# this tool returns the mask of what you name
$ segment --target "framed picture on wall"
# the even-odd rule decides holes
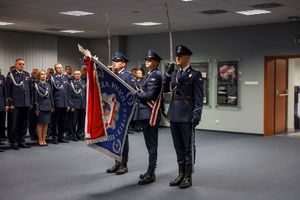
[[[217,105],[224,106],[237,106],[238,104],[238,97],[237,93],[238,81],[238,61],[218,61],[217,66],[218,71],[217,88]]]
[[[194,69],[201,72],[202,76],[203,84],[203,91],[204,95],[203,102],[204,105],[208,105],[209,101],[209,92],[208,72],[209,62],[194,62],[196,63],[191,63],[191,65],[193,68]]]

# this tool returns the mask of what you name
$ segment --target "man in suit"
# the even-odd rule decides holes
[[[54,144],[61,143],[68,143],[68,142],[64,137],[64,133],[66,124],[68,123],[66,119],[67,113],[70,109],[71,102],[70,101],[70,95],[69,80],[66,76],[62,74],[63,66],[59,63],[58,63],[54,65],[55,73],[51,78],[51,88],[52,88],[54,104],[55,110],[53,114],[51,125],[51,130],[53,138],[53,142]]]
[[[28,125],[29,111],[32,106],[32,85],[29,72],[24,71],[24,66],[25,64],[24,59],[20,58],[15,61],[15,70],[9,72],[6,80],[9,103],[8,122],[8,133],[9,141],[11,144],[12,149],[17,150],[20,148],[31,148],[25,144],[25,138],[27,131]]]
[[[113,69],[114,73],[123,80],[134,89],[135,89],[135,78],[130,72],[126,70],[126,66],[129,61],[121,52],[116,52],[114,58],[111,60],[114,62]],[[128,133],[126,136],[122,154],[122,161],[120,162],[116,160],[115,164],[112,168],[108,169],[107,168],[107,173],[115,173],[116,175],[120,175],[124,174],[128,172],[128,168],[127,166],[129,149]]]
[[[170,186],[178,186],[182,189],[192,186],[192,176],[194,160],[194,129],[200,123],[203,104],[203,86],[201,73],[193,69],[192,68],[189,63],[190,57],[192,53],[188,48],[182,45],[178,45],[175,50],[176,52],[176,63],[180,68],[180,70],[174,70],[175,66],[174,63],[170,64],[164,77],[163,88],[164,92],[170,92],[171,87],[172,97],[167,115],[170,120],[170,125],[173,141],[173,142],[177,157],[177,161],[179,169],[179,174],[177,178],[170,182]]]
[[[0,71],[0,145],[4,145],[5,144],[1,142],[1,138],[6,138],[5,131],[5,126],[6,112],[8,109],[7,94],[5,78],[1,73],[1,68]],[[4,151],[0,146],[0,152],[2,152]]]
[[[148,168],[146,173],[140,175],[138,183],[140,185],[150,184],[156,180],[155,174],[155,170],[157,161],[158,133],[159,124],[160,120],[160,107],[162,88],[162,77],[158,67],[161,58],[158,54],[153,51],[149,50],[146,55],[145,62],[148,73],[142,82],[141,87],[137,95],[139,102],[139,107],[137,115],[141,123],[146,146],[149,155],[148,162]]]

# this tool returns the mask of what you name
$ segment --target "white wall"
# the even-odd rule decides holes
[[[300,59],[298,58],[296,59],[289,59],[288,68],[288,102],[287,121],[287,128],[289,132],[295,131],[294,130],[294,87],[296,86],[300,86]]]

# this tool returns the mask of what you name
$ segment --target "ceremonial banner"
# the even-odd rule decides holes
[[[87,108],[86,139],[88,146],[96,150],[98,150],[115,159],[121,161],[123,148],[125,140],[127,134],[127,130],[133,114],[136,100],[133,89],[121,79],[112,72],[109,68],[105,66],[97,60],[92,58],[92,60],[85,60],[88,67],[88,80],[87,89],[88,87]]]

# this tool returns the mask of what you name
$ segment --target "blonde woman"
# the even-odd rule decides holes
[[[43,70],[42,70],[38,72],[37,76],[37,80],[38,80],[34,85],[34,98],[35,112],[38,117],[37,119],[37,123],[36,130],[38,138],[38,144],[41,146],[48,146],[46,142],[46,138],[48,129],[48,125],[50,121],[51,117],[51,112],[55,111],[54,110],[54,106],[52,94],[50,84],[46,82],[47,75],[45,71]]]

